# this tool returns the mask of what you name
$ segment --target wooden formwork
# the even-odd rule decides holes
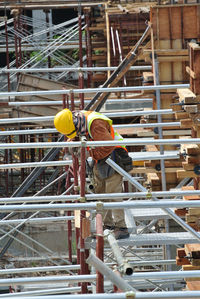
[[[150,17],[150,21],[152,25],[152,38],[153,42],[151,48],[144,50],[144,55],[150,62],[152,50],[155,52],[159,65],[159,78],[160,84],[174,84],[189,83],[189,77],[188,73],[189,63],[189,58],[188,45],[190,41],[199,41],[200,35],[200,23],[199,18],[200,12],[200,8],[199,4],[179,5],[165,5],[155,6],[151,8]],[[193,132],[193,128],[190,121],[183,120],[183,117],[187,119],[190,117],[186,114],[182,115],[181,106],[174,106],[172,105],[177,104],[176,97],[177,99],[176,90],[161,90],[161,109],[167,109],[171,108],[177,110],[175,114],[165,115],[162,116],[162,121],[181,121],[181,126],[178,130],[174,127],[174,135],[166,136],[168,134],[163,134],[163,138],[181,138],[190,137]],[[185,170],[180,168],[183,161],[180,160],[176,162],[174,170],[169,175],[166,168],[166,172],[167,188],[175,187],[182,178],[188,177],[188,173],[185,173]],[[172,145],[163,147],[166,149],[176,149]],[[153,182],[155,174],[151,174],[154,176],[149,180]],[[195,176],[194,172],[191,177]],[[156,110],[156,103],[154,107]],[[173,129],[171,133],[173,135]]]

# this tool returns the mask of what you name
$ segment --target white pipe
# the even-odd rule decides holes
[[[13,298],[14,297],[21,298],[25,296],[28,296],[28,297],[25,298],[30,298],[29,296],[33,296],[46,295],[53,295],[67,293],[73,293],[79,292],[81,291],[81,287],[71,287],[67,288],[63,287],[59,288],[56,287],[55,289],[49,289],[32,291],[21,292],[5,294],[0,294],[0,298],[5,298],[9,297]]]
[[[26,221],[26,224],[38,224],[36,223],[42,224],[46,223],[59,222],[63,221],[65,222],[69,220],[73,220],[74,218],[74,216],[58,216],[56,217],[52,217],[38,218],[28,219],[30,220]],[[11,225],[15,225],[19,224],[24,221],[24,218],[22,219],[4,220],[0,220],[0,226]],[[34,199],[33,202],[35,201]]]
[[[128,139],[124,138],[123,141],[114,141],[116,140],[110,141],[87,141],[85,142],[85,146],[94,147],[103,146],[128,145],[126,146],[135,145],[157,145],[164,144],[162,145],[177,144],[200,144],[200,138],[177,139],[159,139],[131,138]],[[72,142],[46,142],[14,143],[4,143],[0,144],[0,149],[11,149],[18,148],[16,149],[25,148],[55,148],[62,147],[60,148],[71,147],[81,147],[82,143],[79,141],[74,141]]]
[[[9,105],[7,106],[38,106],[43,105],[41,106],[48,105],[53,105],[51,106],[59,105],[63,105],[63,101],[53,101],[49,101],[43,100],[45,101],[33,101],[15,102],[7,102],[5,103]],[[121,99],[111,99],[106,101],[106,104],[122,103],[123,100],[124,104],[127,103],[148,103],[153,101],[154,100],[149,98],[133,99],[123,99],[119,98]],[[80,103],[80,100],[74,100],[75,105]],[[84,100],[84,104],[86,104],[90,102],[90,100]]]
[[[73,94],[88,93],[96,93],[94,92],[102,93],[107,92],[107,93],[124,91],[129,92],[137,91],[156,90],[175,89],[188,88],[191,86],[188,84],[175,84],[171,85],[161,85],[139,86],[119,87],[98,88],[76,89],[65,89],[57,90],[37,91],[29,91],[15,92],[17,91],[11,92],[0,92],[0,98],[10,97],[15,96],[22,96],[41,95],[54,95],[58,94],[58,95],[75,93]]]
[[[4,164],[0,164],[0,170],[3,169],[23,168],[28,168],[43,167],[60,166],[64,166],[68,165],[69,166],[73,164],[72,161],[73,160],[65,160],[63,161],[58,161],[38,162],[32,162],[20,163]],[[143,156],[142,153],[138,156],[134,156],[134,152],[129,154],[132,159],[132,161],[154,160],[156,160],[161,159],[159,160],[166,159],[177,159],[179,158],[179,154],[178,152],[174,153],[169,153],[161,155],[151,155],[151,154]]]
[[[172,291],[168,292],[139,292],[133,293],[129,292],[123,293],[114,293],[106,294],[108,293],[98,294],[85,294],[65,295],[53,295],[52,294],[51,299],[88,299],[88,297],[91,299],[128,299],[126,298],[135,299],[192,299],[194,298],[199,299],[200,297],[200,291]],[[28,296],[24,297],[19,295],[20,299],[35,299],[35,296]],[[49,299],[49,296],[43,296],[42,299]]]
[[[109,230],[106,229],[104,232],[104,237],[106,237],[114,255],[117,261],[119,267],[119,271],[123,273],[123,274],[130,275],[134,272],[133,271],[132,267],[123,256],[119,246],[115,238],[113,233]]]
[[[5,269],[0,269],[0,275],[21,274],[26,273],[44,272],[49,271],[65,271],[74,270],[78,270],[80,269],[80,265],[67,265],[65,266],[53,266],[35,267],[23,268]]]
[[[0,164],[0,169],[4,169],[21,168],[27,168],[44,167],[57,166],[61,166],[72,165],[72,160],[66,160],[62,161],[57,161],[39,162],[30,162],[22,163],[4,164]]]
[[[171,109],[162,109],[160,110],[156,110],[138,111],[134,111],[120,112],[114,113],[106,112],[103,114],[110,118],[123,117],[131,117],[145,115],[149,115],[168,114],[172,114],[175,112]],[[40,122],[53,121],[55,116],[44,116],[40,117],[32,117],[20,118],[16,118],[0,119],[0,124],[9,124],[14,123],[14,124],[18,123],[31,122]]]
[[[54,275],[56,276],[29,277],[15,278],[4,279],[0,279],[0,286],[13,286],[17,285],[36,284],[41,284],[48,283],[55,284],[59,282],[67,282],[71,283],[86,282],[94,282],[96,279],[96,275],[72,275],[66,276],[68,275],[62,276],[58,276]]]
[[[61,203],[57,204],[38,204],[16,205],[1,205],[0,208],[2,212],[6,212],[19,211],[17,212],[26,211],[56,211],[63,210],[67,211],[78,210],[89,210],[98,209],[99,203],[103,210],[110,209],[108,210],[117,209],[130,209],[139,208],[141,209],[146,208],[150,209],[155,208],[183,208],[200,207],[200,201],[195,200],[187,201],[164,201],[160,202],[160,201],[155,202],[150,200],[148,201],[138,201],[114,202],[104,203],[100,202],[90,203],[81,203],[65,204]],[[126,193],[124,197],[128,198],[127,197]],[[59,196],[58,199],[59,201]]]
[[[87,259],[86,262],[90,265],[94,266],[102,275],[105,275],[108,280],[109,280],[120,289],[123,291],[132,291],[136,290],[123,279],[119,276],[117,275],[105,264],[97,257],[93,254],[91,253]]]
[[[13,73],[11,72],[18,73],[35,73],[42,72],[40,73],[51,72],[49,73],[56,72],[61,72],[65,71],[74,72],[89,72],[104,71],[102,72],[109,71],[113,71],[117,69],[117,67],[55,67],[53,68],[37,68],[17,69],[13,68],[7,69],[0,69],[0,72],[5,73]],[[151,70],[152,68],[152,66],[133,66],[128,69],[130,70]]]
[[[0,136],[16,135],[35,134],[41,134],[54,133],[58,133],[58,131],[54,128],[49,128],[45,129],[34,129],[18,130],[0,131]],[[138,124],[131,124],[117,125],[113,125],[113,128],[117,129],[126,128],[144,128],[163,127],[173,127],[180,126],[181,123],[179,122],[170,122],[168,123],[156,123]]]
[[[115,198],[119,199],[130,198],[141,198],[162,197],[171,197],[196,195],[200,195],[200,190],[187,190],[181,191],[163,191],[141,192],[115,193],[110,193],[104,194],[106,193],[92,194],[86,194],[85,197],[87,201],[96,200],[105,200]],[[18,203],[22,202],[57,201],[80,201],[80,195],[56,195],[52,196],[48,195],[49,196],[32,196],[30,197],[26,196],[22,197],[0,198],[0,203]],[[139,201],[133,200],[135,201],[129,201],[124,204],[134,206],[134,208],[139,207],[143,207],[147,206],[152,207],[162,205],[168,206],[169,200],[161,200],[155,204],[153,201]],[[195,206],[195,203],[198,204],[198,201],[192,200],[188,201],[172,200],[170,202],[174,205],[185,207]]]
[[[191,270],[187,271],[174,271],[156,272],[150,272],[134,273],[130,276],[126,276],[126,280],[130,280],[131,281],[135,280],[139,280],[152,279],[150,280],[157,279],[166,279],[177,278],[181,279],[192,278],[199,278],[200,276],[200,270]]]

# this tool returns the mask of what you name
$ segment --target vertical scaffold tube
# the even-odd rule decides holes
[[[104,246],[103,229],[103,224],[102,215],[98,213],[96,216],[96,253],[97,257],[102,261],[103,261],[104,250]],[[104,291],[104,278],[102,274],[98,271],[97,272],[96,290],[96,293],[103,293]]]
[[[83,67],[83,55],[82,38],[82,22],[81,11],[82,13],[81,5],[79,5],[78,8],[78,16],[79,32],[79,66],[82,67]],[[79,71],[79,88],[82,89],[84,88],[84,83],[83,72],[81,71]],[[81,109],[84,109],[84,95],[85,94],[81,93],[79,95],[81,102]]]
[[[81,275],[84,275],[86,272],[85,252],[85,243],[83,231],[84,231],[84,224],[83,222],[86,217],[86,212],[85,210],[81,210],[80,213],[80,259],[81,271]],[[85,137],[82,137],[81,157],[80,176],[80,194],[81,198],[85,199],[85,176],[86,178],[85,167],[86,153],[85,151],[86,149],[84,145],[85,143]],[[85,282],[84,281],[81,285],[82,294],[83,293],[87,293],[87,283]]]

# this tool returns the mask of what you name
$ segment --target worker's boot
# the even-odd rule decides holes
[[[127,228],[125,227],[126,228],[122,227],[118,228],[116,227],[114,231],[114,233],[116,240],[129,238],[130,235]]]

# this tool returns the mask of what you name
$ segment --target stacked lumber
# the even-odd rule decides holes
[[[183,157],[184,157],[184,162],[183,160],[182,165],[183,169],[177,171],[177,177],[180,178],[189,177],[194,178],[199,176],[200,155],[200,147],[196,144],[183,144],[181,145],[181,149],[180,151]]]
[[[176,263],[178,266],[182,266],[182,270],[184,271],[195,270],[200,270],[200,244],[185,244],[184,248],[178,248],[177,251]],[[186,278],[185,280],[186,282],[187,290],[200,290],[200,279],[198,278]]]
[[[191,129],[191,134],[185,134],[185,138],[198,137],[199,133],[200,133],[198,123],[199,125],[200,103],[200,96],[194,94],[191,90],[186,88],[187,89],[177,89],[178,98],[179,104],[171,106],[175,112],[175,116],[176,120],[180,121],[180,127],[186,132]],[[182,162],[182,170],[177,171],[177,177],[180,179],[187,177],[192,177],[194,178],[199,176],[200,172],[199,173],[200,157],[200,149],[198,145],[194,144],[188,145],[181,145],[181,153],[184,158],[184,162]]]
[[[179,102],[179,105],[175,106],[173,106],[173,110],[177,111],[175,113],[176,119],[179,119],[181,122],[181,127],[184,128],[189,128],[197,126],[200,122],[198,121],[197,114],[199,117],[200,109],[200,97],[199,95],[195,95],[189,88],[184,88],[186,89],[177,89],[178,98]]]
[[[184,215],[186,223],[189,225],[194,229],[197,231],[200,231],[200,208],[187,208],[189,209],[184,208],[182,209],[175,209],[175,213],[179,216],[183,217]],[[186,195],[188,196],[183,196],[183,200],[200,200],[200,196],[198,195]],[[183,191],[190,191],[195,190],[194,186],[184,186],[180,189]]]

